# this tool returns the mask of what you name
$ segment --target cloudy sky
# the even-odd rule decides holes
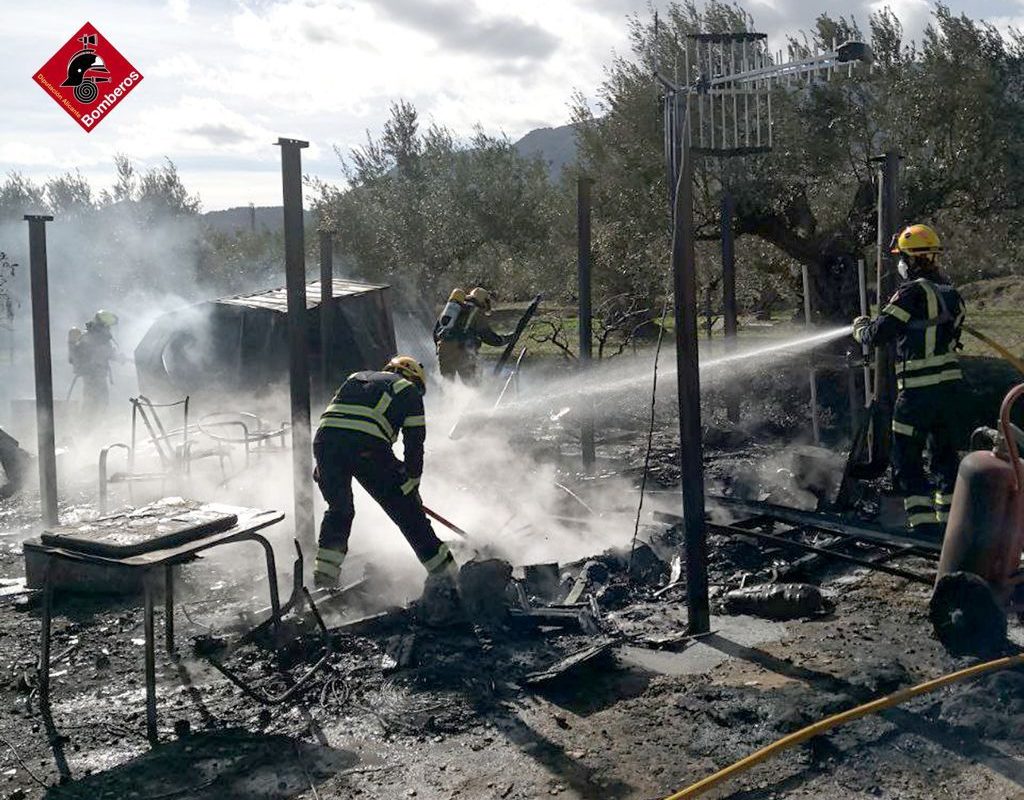
[[[346,150],[380,127],[391,99],[410,99],[425,117],[465,135],[478,121],[488,132],[504,132],[514,139],[534,128],[567,122],[567,102],[574,89],[592,97],[612,56],[627,52],[626,17],[646,10],[647,0],[215,0],[137,0],[131,2],[65,0],[60,3],[4,3],[0,14],[6,77],[0,88],[5,123],[0,127],[0,170],[40,178],[77,167],[99,187],[111,183],[112,156],[122,151],[146,166],[170,156],[207,210],[247,204],[268,205],[280,202],[278,136],[303,138],[312,144],[304,154],[304,171],[331,180],[341,180],[332,145]],[[36,71],[86,20],[94,24],[145,76],[144,82],[93,131],[84,133],[31,78]],[[822,9],[854,15],[863,26],[874,8],[887,4],[900,16],[908,33],[917,34],[928,19],[930,4],[924,0],[748,0],[745,5],[778,48],[785,33],[805,28]],[[1024,0],[949,0],[950,7],[1001,25],[1024,25]]]

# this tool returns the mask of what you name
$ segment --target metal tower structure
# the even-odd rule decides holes
[[[664,138],[670,206],[672,213],[672,262],[678,391],[682,499],[685,536],[686,575],[689,633],[698,635],[710,631],[701,423],[693,205],[693,159],[698,155],[733,157],[766,152],[773,146],[772,91],[777,87],[830,79],[840,69],[852,70],[855,62],[872,62],[871,47],[861,42],[847,42],[826,52],[782,63],[781,54],[773,56],[767,48],[767,37],[761,33],[741,32],[689,35],[684,53],[684,84],[674,83],[656,67],[655,76],[663,88]]]

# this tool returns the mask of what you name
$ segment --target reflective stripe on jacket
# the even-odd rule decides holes
[[[883,308],[880,315],[867,326],[860,335],[860,341],[868,345],[883,344],[895,340],[897,359],[895,367],[898,388],[902,390],[925,387],[962,379],[956,351],[965,314],[965,306],[958,292],[951,285],[920,278],[903,284]]]
[[[396,442],[401,431],[405,452],[405,465],[410,478],[418,479],[422,472],[426,423],[421,391],[410,381],[394,373],[366,371],[354,373],[341,386],[321,416],[319,430],[338,429],[356,432],[380,440],[390,446]]]

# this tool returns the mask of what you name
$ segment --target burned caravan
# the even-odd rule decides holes
[[[288,383],[288,321],[286,288],[279,288],[246,295],[217,299],[170,312],[158,318],[134,351],[140,393],[157,402],[174,401],[186,395],[199,398],[235,393],[251,399],[265,394],[274,387]],[[378,369],[396,353],[395,334],[388,287],[337,279],[333,280],[333,298],[328,309],[331,319],[328,360],[330,368],[327,385],[332,386],[352,372],[364,369]],[[322,386],[321,307],[319,281],[307,285],[306,319],[308,328],[310,367],[313,387]]]

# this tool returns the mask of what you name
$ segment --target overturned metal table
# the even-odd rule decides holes
[[[47,703],[49,698],[49,670],[53,595],[56,587],[51,577],[55,563],[63,561],[111,567],[140,573],[144,607],[146,708],[147,737],[154,743],[157,739],[154,599],[156,589],[154,575],[163,570],[165,647],[169,655],[175,651],[173,611],[174,607],[174,567],[195,560],[199,553],[219,546],[249,541],[258,543],[263,549],[267,567],[272,621],[276,625],[280,618],[281,608],[273,547],[260,531],[284,519],[284,514],[276,511],[217,505],[203,506],[183,502],[179,509],[192,510],[198,508],[229,512],[238,519],[228,528],[205,533],[184,543],[123,557],[113,557],[80,551],[63,546],[51,546],[39,540],[26,542],[26,552],[44,560],[41,651],[39,665],[39,686],[41,699]],[[102,518],[109,527],[119,518],[124,518],[126,527],[136,512]],[[168,504],[165,508],[168,515],[175,514],[175,507]],[[98,521],[81,523],[83,531]]]

